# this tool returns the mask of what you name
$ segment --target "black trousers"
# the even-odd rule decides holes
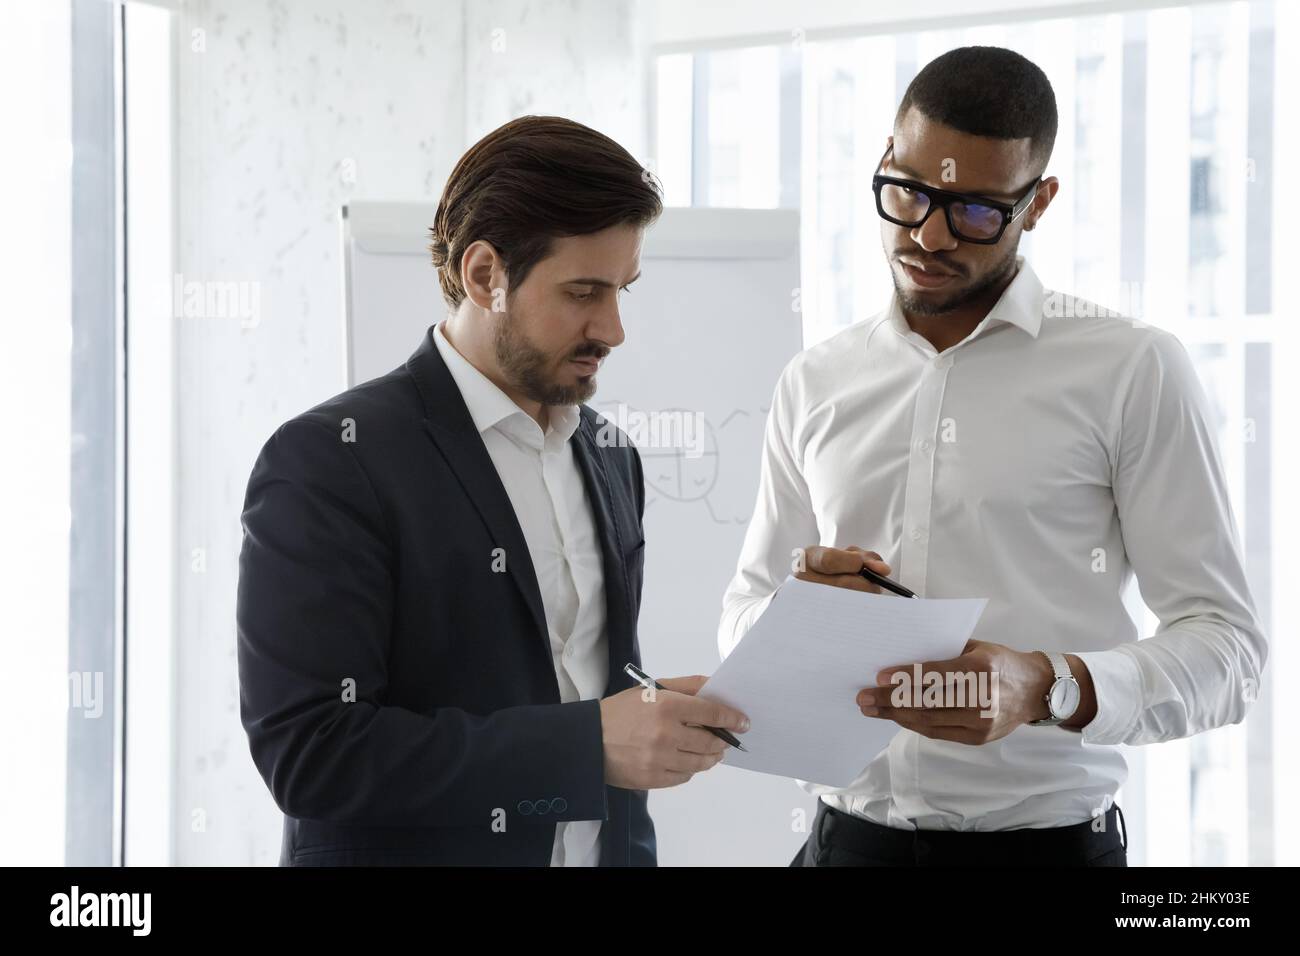
[[[906,830],[884,826],[841,812],[820,801],[811,833],[789,866],[1127,866],[1127,835],[1122,813],[1116,804],[1104,815],[1104,822],[1095,820],[1058,828],[1029,828],[999,831]]]

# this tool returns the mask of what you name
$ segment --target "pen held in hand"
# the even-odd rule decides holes
[[[625,673],[647,689],[664,690],[668,689],[632,664],[628,662],[624,669]],[[706,730],[736,749],[746,752],[746,749],[736,737],[724,728],[702,726],[702,729]]]
[[[864,566],[858,573],[865,579],[887,590],[907,598],[917,598],[916,594],[907,588],[875,572]]]

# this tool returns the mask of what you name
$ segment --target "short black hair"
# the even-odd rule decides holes
[[[967,134],[1002,139],[1028,138],[1038,173],[1043,170],[1051,154],[1057,130],[1058,118],[1055,95],[1047,76],[1034,62],[1009,49],[990,46],[969,46],[952,49],[928,63],[913,79],[905,91],[895,119],[895,127],[913,106],[928,118]]]

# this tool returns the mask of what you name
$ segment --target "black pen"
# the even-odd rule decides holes
[[[667,688],[632,664],[628,662],[623,671],[647,689],[668,690]],[[701,728],[707,730],[736,749],[747,752],[738,739],[726,729],[707,726]]]
[[[915,593],[903,586],[869,569],[864,566],[858,573],[867,580],[877,585],[904,597],[917,598]]]

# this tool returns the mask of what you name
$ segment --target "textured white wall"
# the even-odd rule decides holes
[[[177,270],[186,282],[239,282],[245,308],[177,318],[177,562],[175,862],[186,865],[273,864],[278,856],[281,817],[252,763],[238,715],[234,617],[242,495],[256,452],[279,423],[342,389],[344,354],[338,209],[347,199],[436,199],[453,164],[472,141],[509,118],[526,112],[556,112],[596,126],[642,156],[643,95],[635,0],[218,0],[187,3],[178,16],[175,39],[177,90]]]
[[[611,136],[643,162],[646,131],[642,7],[631,0],[489,0],[467,4],[465,39],[466,69],[466,135],[471,143],[511,118],[530,113],[567,116]]]

